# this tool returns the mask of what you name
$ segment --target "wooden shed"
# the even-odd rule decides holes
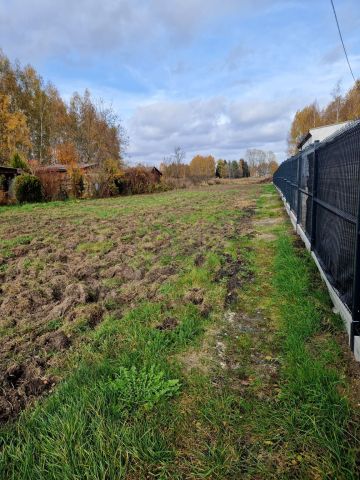
[[[11,192],[11,186],[16,176],[20,174],[21,171],[19,169],[6,166],[0,166],[0,204],[7,204],[10,198],[12,197]]]
[[[2,185],[2,189],[6,192],[9,190],[11,183],[14,179],[20,173],[18,169],[16,168],[9,167],[5,166],[0,166],[0,176],[4,177],[5,179],[5,183],[4,181]]]

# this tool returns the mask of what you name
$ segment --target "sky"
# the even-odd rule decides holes
[[[335,84],[340,80],[344,92],[353,85],[340,42],[330,0],[30,0],[0,0],[0,47],[10,59],[32,64],[44,79],[56,85],[64,99],[68,100],[74,91],[82,92],[88,87],[95,98],[102,98],[113,107],[120,117],[129,137],[126,161],[131,164],[157,165],[179,145],[185,152],[187,162],[196,154],[213,154],[216,158],[235,159],[242,158],[249,147],[275,151],[280,162],[286,158],[287,138],[292,118],[297,110],[316,99],[321,107],[330,101]],[[360,0],[334,0],[354,73],[360,78]]]

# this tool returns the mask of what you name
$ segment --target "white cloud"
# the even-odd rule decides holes
[[[214,97],[206,100],[178,101],[161,101],[137,108],[128,123],[131,140],[129,155],[133,162],[144,161],[148,163],[159,163],[163,157],[169,155],[173,150],[175,146],[180,145],[188,154],[188,160],[197,153],[205,154],[210,153],[216,156],[228,156],[228,158],[240,158],[247,148],[255,147],[276,150],[279,155],[283,154],[284,148],[284,140],[290,121],[288,103],[269,102],[233,102],[223,97]]]
[[[122,117],[130,136],[130,154],[133,161],[157,163],[178,144],[188,151],[188,161],[194,153],[207,153],[236,159],[249,147],[272,149],[283,159],[286,148],[286,137],[294,111],[317,98],[321,107],[328,101],[330,92],[339,78],[343,78],[344,91],[350,86],[351,79],[341,50],[331,9],[322,2],[290,0],[105,0],[0,0],[0,45],[11,59],[19,58],[22,63],[32,63],[48,79],[58,86],[61,93],[67,100],[74,90],[82,91],[88,86],[95,96],[110,102]],[[345,0],[338,13],[346,29],[346,38],[354,71],[360,72],[359,42],[357,33],[360,17],[355,14],[358,0]]]

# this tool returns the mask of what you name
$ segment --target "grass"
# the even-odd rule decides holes
[[[271,284],[261,278],[265,274],[261,251],[257,262],[264,272],[259,272],[258,281],[263,289],[269,289],[269,293],[263,300],[265,312],[272,313],[277,348],[272,348],[280,358],[281,367],[278,380],[279,388],[274,403],[262,413],[265,423],[258,434],[268,436],[268,449],[278,457],[279,469],[274,478],[279,475],[291,478],[333,478],[356,479],[359,475],[356,458],[359,452],[359,440],[353,424],[357,414],[349,400],[351,386],[346,375],[346,362],[335,336],[340,333],[344,335],[342,325],[332,313],[328,295],[310,256],[303,248],[294,246],[294,236],[289,234],[289,230],[282,225],[272,227],[276,234]],[[269,199],[270,189],[258,202],[258,217],[270,217],[277,210]]]
[[[254,186],[245,191],[247,200],[255,211],[251,224],[236,205],[240,191],[230,187],[224,191],[218,190],[219,198],[208,192],[178,192],[176,207],[184,213],[178,218],[171,207],[174,193],[125,200],[127,207],[145,212],[157,207],[154,224],[141,225],[141,221],[128,233],[139,247],[129,263],[140,268],[143,260],[148,267],[162,268],[176,265],[176,273],[157,284],[156,295],[119,307],[119,297],[108,297],[106,316],[95,329],[89,329],[82,311],[72,327],[67,318],[56,317],[46,323],[46,330],[77,327],[84,337],[58,367],[64,379],[50,395],[24,411],[17,420],[4,426],[0,435],[0,478],[13,479],[179,479],[354,479],[360,477],[356,461],[359,445],[356,429],[356,409],[351,400],[351,379],[347,374],[348,361],[337,338],[343,334],[337,317],[333,315],[328,297],[308,254],[297,245],[281,213],[279,200],[271,186]],[[106,201],[90,202],[91,211],[76,204],[60,206],[73,222],[74,207],[87,217],[102,218],[106,223]],[[95,252],[104,261],[110,239],[82,242],[78,254],[86,254],[93,261]],[[113,291],[137,288],[135,284],[123,285],[113,278],[104,278],[103,285]],[[199,251],[183,249],[193,240],[200,240],[204,246],[201,262],[195,263]],[[159,251],[148,252],[149,234],[155,230]],[[172,329],[160,328],[168,318],[176,319]],[[113,205],[118,216],[123,208],[110,199],[108,206]],[[233,288],[238,296],[228,305],[227,298]],[[187,211],[195,198],[198,202],[195,211]],[[201,305],[188,295],[201,295]],[[193,224],[197,226],[188,238],[186,234]],[[275,219],[272,224],[261,223],[266,218]]]

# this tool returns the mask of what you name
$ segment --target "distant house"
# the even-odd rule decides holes
[[[336,133],[344,129],[353,122],[350,121],[345,122],[323,126],[310,129],[307,134],[302,137],[297,146],[298,150],[302,150],[311,145],[317,141],[322,141]]]

